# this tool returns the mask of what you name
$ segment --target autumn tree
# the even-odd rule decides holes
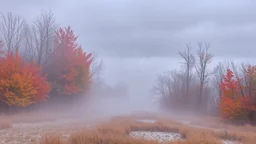
[[[93,59],[91,53],[87,53],[83,51],[81,46],[77,42],[77,37],[72,30],[70,26],[66,28],[60,28],[56,31],[55,38],[55,46],[56,50],[51,57],[48,65],[47,63],[48,79],[52,82],[53,92],[52,90],[53,95],[76,95],[85,93],[88,89],[90,85],[91,76],[90,71],[90,67]]]
[[[239,81],[238,80],[234,80],[234,76],[233,72],[229,69],[228,69],[224,77],[224,79],[221,83],[220,86],[222,94],[221,93],[219,104],[220,113],[222,117],[222,118],[229,119],[234,119],[242,113],[241,109],[242,107],[238,100],[237,103],[238,104],[234,105],[235,99],[239,94],[237,89],[239,88],[238,85]]]
[[[26,107],[27,106],[41,101],[46,100],[50,87],[49,83],[46,80],[46,78],[41,76],[41,72],[40,67],[36,66],[36,64],[32,64],[26,63],[24,62],[22,57],[19,54],[17,50],[15,54],[12,53],[14,52],[8,53],[4,56],[6,57],[1,58],[0,63],[0,101],[10,106]]]
[[[213,70],[213,76],[212,83],[214,88],[216,92],[216,97],[220,97],[221,95],[220,85],[223,79],[226,72],[226,70],[230,68],[230,62],[226,62],[228,61],[224,62],[219,62],[215,68]]]
[[[245,108],[245,102],[247,102],[246,98],[241,95],[240,85],[239,84],[241,80],[236,78],[235,77],[233,73],[230,69],[228,69],[220,86],[222,94],[221,95],[219,103],[220,115],[221,113],[222,118],[230,120],[239,119],[245,119],[247,115],[247,112]]]
[[[214,69],[212,75],[213,73],[212,81],[211,81],[213,88],[216,93],[215,92],[214,100],[212,101],[215,107],[215,104],[217,104],[218,104],[219,98],[220,98],[222,94],[220,86],[222,81],[224,80],[224,77],[228,68],[229,69],[233,72],[235,78],[239,79],[240,78],[239,73],[240,73],[238,68],[235,66],[234,62],[230,61],[225,61],[223,62],[219,62]],[[243,91],[242,86],[241,88],[243,80],[242,80],[240,81],[239,82],[239,86],[241,91]],[[216,105],[217,106],[219,105]]]

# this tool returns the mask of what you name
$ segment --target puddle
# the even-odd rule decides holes
[[[143,119],[139,120],[135,120],[138,122],[145,123],[155,123],[156,121],[157,120],[152,120]]]
[[[178,133],[164,132],[157,132],[141,131],[134,131],[130,132],[129,136],[133,137],[134,138],[142,139],[147,140],[155,140],[159,142],[169,141],[173,141],[176,140],[181,139],[182,136]]]

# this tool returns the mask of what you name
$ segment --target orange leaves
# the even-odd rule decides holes
[[[220,112],[222,117],[226,119],[234,119],[242,115],[243,113],[243,109],[242,111],[243,105],[241,99],[240,90],[241,92],[239,85],[240,80],[235,79],[234,76],[233,72],[229,69],[228,69],[225,76],[224,77],[223,81],[221,83],[220,88],[222,92],[222,94],[220,98],[219,106]]]
[[[45,99],[48,92],[49,92],[50,88],[49,84],[48,83],[45,78],[46,77],[41,77],[41,73],[40,68],[39,68],[34,64],[25,64],[23,60],[19,55],[17,51],[15,55],[11,53],[7,54],[5,58],[1,59],[0,64],[0,94],[1,98],[0,100],[4,102],[10,106],[24,106],[24,107],[37,102]]]
[[[244,85],[241,80],[242,79],[238,79],[234,78],[234,76],[233,72],[229,69],[228,69],[224,78],[220,85],[221,92],[222,92],[219,103],[219,107],[221,116],[225,119],[235,119],[244,118],[249,115],[247,115],[249,111],[255,111],[256,109],[256,105],[254,99],[256,95],[254,88],[256,83],[255,78],[256,71],[256,67],[248,66],[247,70],[245,70],[245,80],[246,78]],[[242,94],[242,93],[242,92],[246,94]]]
[[[239,98],[235,99],[234,99],[227,97],[223,96],[222,95],[221,100],[219,103],[220,113],[222,118],[227,119],[231,119],[229,120],[240,118],[245,116],[246,114],[244,110],[243,109],[243,105],[240,99],[239,101]]]
[[[83,51],[81,47],[77,42],[77,37],[73,32],[70,27],[65,28],[60,28],[56,32],[55,40],[55,44],[56,50],[53,56],[54,59],[52,61],[50,65],[50,67],[54,67],[55,70],[50,71],[48,74],[49,74],[49,78],[51,78],[52,83],[55,83],[55,87],[59,93],[60,94],[69,95],[73,95],[85,92],[90,84],[90,66],[92,62],[92,54],[90,53],[88,54],[84,52]]]
[[[0,70],[0,101],[5,103],[10,106],[20,106],[25,107],[32,104],[36,103],[40,101],[46,100],[48,92],[50,91],[50,86],[46,78],[46,76],[51,83],[51,94],[68,95],[74,95],[81,94],[87,91],[90,85],[90,66],[92,62],[93,58],[91,53],[85,53],[81,47],[77,42],[77,38],[74,34],[70,27],[64,28],[66,29],[61,28],[56,32],[55,43],[55,47],[54,51],[49,58],[50,62],[44,66],[44,71],[48,74],[41,77],[41,68],[34,63],[29,64],[24,62],[22,57],[19,54],[17,50],[15,53],[7,53],[6,55],[0,50]],[[0,40],[0,47],[2,44]]]

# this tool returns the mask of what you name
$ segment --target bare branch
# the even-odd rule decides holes
[[[98,59],[98,54],[96,53],[93,54],[93,59],[90,69],[91,79],[95,79],[100,77],[102,74],[104,69],[104,65],[103,61]]]
[[[232,69],[235,76],[237,80],[241,79],[238,77],[240,77],[239,74],[238,69],[233,61],[231,63],[230,61]],[[244,91],[240,80],[239,82],[239,86],[241,91],[240,91],[242,96],[245,96]]]
[[[192,73],[192,70],[194,66],[195,62],[195,58],[193,54],[191,53],[191,49],[192,49],[190,45],[188,44],[187,43],[187,47],[186,51],[179,51],[179,54],[183,61],[184,66],[185,65],[186,81],[186,92],[185,96],[188,97],[189,93],[190,82]]]
[[[41,15],[36,19],[32,28],[33,38],[34,38],[33,43],[35,51],[35,56],[34,56],[38,65],[42,65],[46,64],[47,61],[51,55],[54,51],[54,35],[56,28],[55,19],[53,13],[50,11],[47,12],[43,11]]]
[[[207,70],[207,67],[210,63],[212,59],[213,55],[208,52],[210,45],[209,43],[204,43],[200,42],[198,43],[197,58],[198,58],[197,62],[195,66],[196,72],[200,82],[199,97],[198,95],[199,104],[201,104],[202,96],[205,83],[210,75]]]
[[[1,13],[1,17],[0,30],[2,36],[4,40],[5,45],[5,49],[7,53],[18,50],[22,41],[24,40],[23,33],[24,35],[24,29],[26,25],[25,20],[23,19],[19,16],[14,16],[10,11],[5,17],[5,15]]]

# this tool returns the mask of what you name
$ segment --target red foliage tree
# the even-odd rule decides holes
[[[70,27],[64,28],[60,28],[56,31],[56,35],[55,39],[56,41],[55,46],[56,50],[54,53],[49,66],[49,79],[52,83],[53,88],[54,88],[56,93],[58,94],[65,95],[74,95],[82,93],[87,91],[89,87],[90,83],[90,66],[92,62],[92,54],[90,53],[83,52],[82,48],[81,47],[77,42],[77,36],[75,36],[73,32]]]
[[[234,119],[238,119],[243,118],[246,116],[246,113],[244,109],[244,102],[246,101],[245,97],[241,96],[241,89],[239,85],[239,84],[241,80],[239,79],[235,79],[234,76],[233,72],[229,69],[228,69],[224,78],[220,85],[221,93],[220,101],[219,102],[219,106],[221,117],[225,119],[230,119],[230,120]]]
[[[46,80],[46,78],[41,76],[41,69],[35,64],[29,64],[24,62],[22,57],[19,54],[17,50],[15,54],[11,53],[5,55],[5,57],[1,58],[0,63],[0,100],[10,106],[22,106],[24,107],[37,102],[45,100],[50,89],[50,85],[49,84]]]

